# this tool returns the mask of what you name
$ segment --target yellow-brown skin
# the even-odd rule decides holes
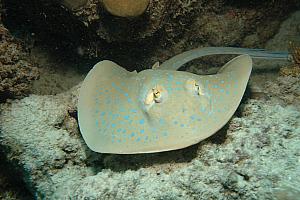
[[[82,83],[78,100],[78,118],[80,130],[87,145],[94,151],[104,153],[129,154],[162,152],[186,147],[195,144],[217,132],[232,117],[240,102],[246,87],[252,68],[252,61],[249,55],[242,55],[229,62],[221,68],[220,73],[213,75],[201,76],[187,72],[171,70],[146,70],[139,72],[129,72],[112,61],[105,60],[96,64]]]
[[[149,4],[149,0],[103,0],[103,5],[106,10],[113,15],[123,17],[135,17],[140,15],[144,13],[147,8],[148,4]]]

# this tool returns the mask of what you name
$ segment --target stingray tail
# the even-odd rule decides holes
[[[252,58],[259,59],[275,59],[288,60],[290,54],[286,51],[271,51],[263,49],[245,49],[245,52],[249,52],[247,54],[251,56]]]
[[[246,48],[230,47],[202,47],[204,48],[199,48],[184,52],[180,54],[175,56],[161,64],[159,68],[157,69],[168,70],[178,70],[181,66],[190,61],[204,56],[213,55],[224,55],[229,54],[236,55],[247,54],[253,58],[256,59],[275,59],[288,60],[290,56],[288,52],[282,51],[271,51],[263,49],[250,49]]]

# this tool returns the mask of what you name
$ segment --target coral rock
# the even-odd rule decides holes
[[[114,15],[122,17],[133,17],[138,16],[144,13],[149,3],[149,0],[137,0],[139,1],[133,0],[104,0],[103,2],[104,8],[113,15]]]
[[[34,80],[38,78],[39,74],[37,68],[33,66],[33,64],[28,60],[27,55],[19,41],[18,41],[12,37],[7,29],[0,23],[0,36],[1,40],[0,47],[0,101],[4,101],[8,98],[16,98],[24,96],[29,93],[30,87],[30,83]]]
[[[62,1],[62,5],[63,5],[69,9],[72,10],[76,10],[80,8],[86,4],[87,2],[87,0],[64,0]]]

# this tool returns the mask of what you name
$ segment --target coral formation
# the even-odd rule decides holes
[[[33,198],[26,189],[21,177],[16,171],[12,170],[11,166],[7,164],[4,158],[5,156],[1,147],[0,148],[0,199],[15,200],[28,200]],[[10,45],[9,52],[5,55],[10,56],[15,54],[11,54],[13,48],[16,52],[17,50],[15,45],[17,44],[8,40],[12,39],[7,30],[2,23],[2,12],[3,14],[2,5],[2,1],[0,0],[0,102],[5,100],[8,96],[1,96],[7,92],[7,88],[3,85],[5,81],[2,77],[4,78],[10,71],[9,65],[5,65],[1,62],[10,60],[11,63],[15,62],[17,57],[6,57],[8,58],[3,57],[3,49],[6,45]],[[11,81],[12,77],[8,77],[5,84]],[[21,70],[16,70],[16,72],[21,72]],[[17,93],[21,92],[19,89]],[[22,82],[23,80],[19,81]],[[0,136],[1,132],[0,130]],[[14,90],[15,91],[16,87]],[[0,137],[1,141],[1,136]]]
[[[151,0],[143,15],[132,18],[117,17],[107,13],[99,0],[89,0],[78,9],[72,10],[63,9],[52,1],[46,0],[23,1],[11,0],[5,0],[8,17],[8,21],[18,21],[14,24],[27,24],[30,20],[29,28],[39,37],[53,39],[55,35],[59,41],[57,45],[66,43],[69,48],[79,49],[80,55],[91,57],[99,57],[117,61],[128,67],[140,70],[148,67],[149,63],[161,62],[185,50],[203,46],[234,46],[245,45],[249,47],[262,47],[266,41],[272,37],[283,19],[287,16],[288,11],[297,9],[300,5],[298,0],[278,1],[275,5],[272,1],[243,3],[233,0],[215,0],[211,1],[201,0],[177,0],[172,2],[165,0]],[[64,42],[60,43],[63,37]]]
[[[278,77],[276,81],[268,81],[264,87],[266,89],[264,90],[272,99],[273,97],[273,101],[279,100],[284,104],[290,104],[299,105],[300,101],[300,81],[299,77],[287,76],[280,76],[282,77]]]
[[[0,101],[4,101],[8,98],[16,98],[26,96],[30,90],[30,86],[32,81],[37,79],[39,74],[37,69],[31,62],[28,58],[28,54],[25,52],[23,47],[20,42],[12,37],[7,29],[0,23],[0,41],[1,39],[0,48]]]
[[[300,75],[300,47],[295,46],[293,43],[290,44],[291,48],[292,63],[293,62],[291,65],[285,66],[280,69],[279,74],[283,76],[290,76],[299,77]]]
[[[149,0],[138,0],[140,1],[132,0],[103,0],[103,2],[102,2],[107,11],[114,15],[122,17],[135,17],[140,15],[144,13],[149,3]]]
[[[63,0],[61,1],[62,5],[66,6],[68,9],[73,10],[77,10],[79,9],[86,4],[88,0]]]

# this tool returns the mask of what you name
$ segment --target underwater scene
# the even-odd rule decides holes
[[[0,0],[0,199],[9,200],[227,200],[300,200],[300,0],[86,0]]]

